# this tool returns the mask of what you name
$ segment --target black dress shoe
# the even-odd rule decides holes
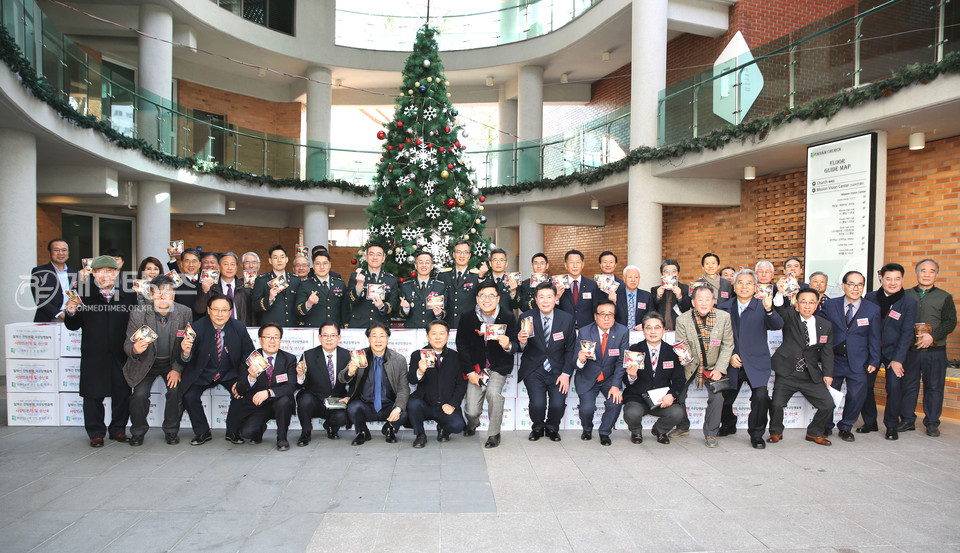
[[[897,427],[897,432],[916,431],[915,423],[901,422]]]
[[[395,431],[392,425],[387,424],[383,427],[387,429],[385,433],[386,438],[385,439],[386,443],[397,443],[397,439]]]
[[[413,448],[424,448],[427,443],[427,439],[426,434],[420,432],[416,437],[413,443]]]
[[[449,434],[448,434],[444,432],[438,434],[437,441],[440,442],[449,442],[450,440]]]
[[[643,440],[642,436],[643,435],[639,433],[635,433],[631,432],[631,443],[636,444],[641,444]],[[654,431],[654,432],[656,436],[656,431]]]
[[[667,433],[662,433],[656,430],[657,429],[652,429],[652,433],[656,438],[658,443],[663,444],[669,444],[670,440]],[[634,443],[639,443],[638,441]]]
[[[201,445],[208,442],[212,440],[212,436],[210,432],[207,432],[202,434],[194,436],[194,437],[189,444],[196,446]]]
[[[841,430],[837,433],[841,440],[848,442],[852,442],[855,441],[855,437],[853,433],[848,430]]]
[[[581,434],[581,440],[586,441],[588,441],[592,439],[592,431],[583,430]]]
[[[463,432],[464,437],[468,437],[472,436],[476,434],[476,429],[466,428]]]
[[[329,427],[324,426],[327,434],[327,438],[332,440],[337,439],[339,439],[339,435],[338,430],[337,428]]]
[[[225,440],[237,445],[244,444],[245,442],[243,438],[241,437],[239,433],[225,433]]]
[[[561,441],[561,437],[557,431],[547,429],[546,431],[545,429],[545,435],[552,441],[557,442]]]
[[[180,440],[178,434],[172,433],[166,433],[165,436],[166,443],[169,445],[174,445],[179,444]]]
[[[139,436],[132,436],[129,440],[129,445],[136,447],[137,446],[142,446],[144,439],[145,438],[141,435]]]
[[[763,439],[764,438],[751,438],[751,444],[753,448],[758,449],[765,449],[765,443]]]
[[[358,446],[364,444],[367,440],[364,433],[360,431],[356,436],[351,443],[353,444],[351,445]]]
[[[941,434],[939,430],[939,424],[932,424],[926,427],[926,432],[927,436],[932,437],[939,437]]]
[[[612,442],[611,443],[611,438],[607,435],[600,435],[599,440],[601,445],[604,446],[610,446]]]
[[[90,441],[90,447],[95,448],[102,448],[104,445],[104,440],[101,436],[101,438],[92,438]]]
[[[718,436],[722,437],[736,434],[737,430],[734,426],[734,428],[725,428],[721,427],[718,431]]]
[[[831,436],[833,432],[832,428],[828,428],[824,430],[824,437],[829,436]]]
[[[297,447],[303,447],[307,446],[310,442],[311,438],[310,434],[302,433],[301,434],[297,442]]]
[[[885,440],[898,440],[898,433],[897,429],[892,427],[887,427],[885,434]]]
[[[110,440],[117,441],[123,443],[129,442],[131,438],[126,435],[126,434],[121,432],[121,433],[114,434],[110,436]]]
[[[529,441],[536,441],[545,435],[545,430],[542,428],[538,429],[532,430],[528,437]]]
[[[494,448],[500,446],[501,437],[499,433],[488,437],[484,446],[486,448]]]
[[[879,431],[878,424],[876,422],[869,424],[865,424],[860,427],[856,429],[856,433],[865,434],[872,432],[876,432]]]
[[[280,451],[286,451],[290,449],[290,445],[288,440],[284,439],[278,439],[277,442],[277,450]]]

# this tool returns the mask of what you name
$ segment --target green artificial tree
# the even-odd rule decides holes
[[[407,59],[403,72],[403,84],[396,102],[394,118],[377,135],[383,142],[382,156],[378,165],[375,198],[366,209],[369,219],[370,242],[383,245],[387,254],[384,268],[402,280],[414,274],[414,256],[420,249],[431,253],[438,268],[452,265],[451,250],[455,242],[462,239],[469,241],[474,255],[473,267],[485,259],[492,241],[483,236],[486,218],[483,214],[485,196],[481,196],[470,168],[464,163],[463,151],[466,147],[459,139],[468,135],[457,121],[458,111],[452,107],[435,36],[436,30],[425,24],[418,32],[412,53]]]

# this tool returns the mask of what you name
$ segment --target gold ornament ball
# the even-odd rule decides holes
[[[449,81],[445,81],[445,86],[449,86],[448,87],[450,86],[450,82]]]
[[[482,205],[479,206],[479,211],[484,211],[484,206]]]
[[[443,178],[445,179],[449,177],[449,173],[447,170],[443,170],[440,174],[441,178]]]
[[[450,98],[451,97],[451,93],[447,92],[446,95],[446,97]]]
[[[459,207],[460,206],[464,206],[465,204],[465,200],[463,199],[461,199],[457,201]]]
[[[392,249],[390,250],[388,250],[387,254],[390,255],[392,255],[394,253]]]
[[[469,239],[469,235],[463,235],[462,239],[466,240]]]
[[[413,95],[414,91],[412,89],[408,89],[408,93],[409,95]]]
[[[414,84],[415,87],[418,87],[422,84],[418,81],[417,80]]]
[[[475,222],[475,224],[481,224],[481,220],[480,219],[476,219]]]
[[[427,78],[427,82],[430,83],[434,82],[433,81],[433,78],[429,76]]]
[[[475,228],[471,228],[470,231],[473,235],[474,234],[476,233],[476,229]]]

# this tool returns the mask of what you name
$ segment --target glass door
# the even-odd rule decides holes
[[[107,250],[113,248],[121,250],[126,256],[124,270],[136,270],[138,263],[135,250],[135,219],[131,217],[123,217],[66,210],[62,211],[62,235],[69,245],[71,256],[70,265],[79,267],[81,259],[98,256]]]

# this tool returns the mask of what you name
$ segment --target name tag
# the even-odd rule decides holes
[[[592,299],[592,293],[590,292],[584,292],[582,295],[583,299]]]
[[[869,326],[869,319],[867,318],[861,318],[857,319],[857,325],[861,327],[864,326]]]
[[[561,340],[565,337],[564,336],[563,332],[557,332],[552,335],[552,339],[555,340]]]
[[[889,313],[889,317],[895,320],[899,320],[901,316],[901,314],[895,310],[891,310]]]
[[[176,337],[181,338],[185,336],[185,330],[178,330],[176,334]]]
[[[642,309],[640,310],[646,309],[646,304],[643,302],[638,302],[637,305],[637,309]]]
[[[710,346],[719,346],[721,345],[721,341],[717,339],[711,339],[710,344]]]
[[[288,381],[288,376],[285,374],[280,374],[276,376],[276,379],[277,383],[283,383]]]
[[[672,361],[664,361],[663,364],[663,368],[666,369],[670,369],[674,368],[674,362]]]
[[[819,339],[819,343],[823,344],[827,343],[827,336],[820,336]]]
[[[618,349],[609,349],[608,352],[608,356],[610,356],[614,357],[619,356],[620,352]]]
[[[722,298],[729,298],[729,293],[724,291],[725,292],[720,292],[721,299]]]

